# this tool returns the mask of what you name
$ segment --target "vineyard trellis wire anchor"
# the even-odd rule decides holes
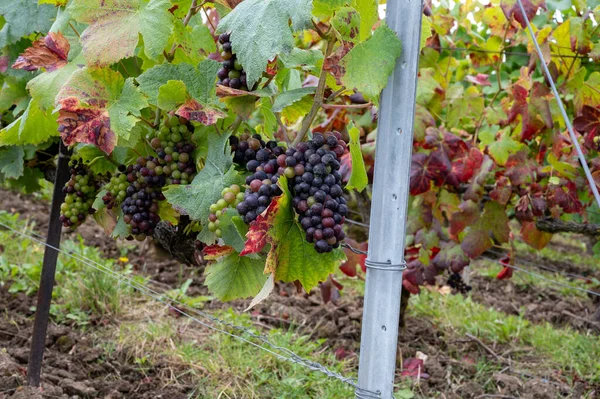
[[[582,151],[577,138],[574,132],[573,127],[564,107],[562,100],[555,85],[554,80],[545,62],[545,59],[534,32],[521,0],[517,0],[520,10],[529,32],[531,38],[539,58],[542,69],[551,87],[554,96],[558,104],[559,109],[579,158],[581,165],[584,170],[589,185],[595,198],[597,204],[600,208],[600,194],[597,187],[586,160],[585,156]]]
[[[387,0],[386,23],[396,33],[402,44],[402,52],[396,62],[395,69],[381,95],[370,222],[368,257],[371,267],[367,267],[360,348],[358,385],[363,390],[356,389],[356,398],[368,398],[362,390],[379,393],[381,398],[389,399],[393,397],[399,322],[407,215],[414,120],[423,5],[422,1],[398,0]]]
[[[69,161],[70,153],[68,149],[61,141],[60,145],[50,213],[47,239],[44,254],[37,301],[27,372],[27,384],[36,388],[40,386],[42,363],[44,354],[47,330],[55,276],[58,253],[61,238],[62,224],[60,220],[60,208],[65,196],[62,190],[69,177]]]

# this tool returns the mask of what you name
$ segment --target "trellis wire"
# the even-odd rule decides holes
[[[502,266],[506,267],[523,272],[535,277],[546,281],[552,284],[579,291],[591,295],[595,296],[600,297],[600,293],[560,282],[554,280],[544,276],[538,273],[533,272],[522,267],[513,265],[506,263],[500,262],[500,260],[494,259],[490,257],[485,256],[481,256],[481,258],[497,263]]]
[[[519,259],[518,261],[541,269],[544,270],[556,273],[561,275],[579,279],[588,280],[592,277],[589,276],[585,276],[568,272],[561,270],[549,267],[549,266],[542,265],[538,263],[523,259]],[[491,253],[498,256],[504,256],[508,253],[497,252],[493,248],[488,251]]]
[[[251,329],[223,320],[194,308],[173,298],[162,299],[163,294],[143,285],[128,277],[117,273],[98,262],[88,258],[81,254],[74,251],[66,251],[52,246],[43,241],[44,237],[33,232],[29,234],[19,231],[0,221],[0,226],[15,233],[79,261],[88,266],[112,277],[173,310],[207,328],[247,343],[272,355],[279,359],[300,365],[313,371],[317,371],[348,385],[366,394],[377,395],[377,393],[360,388],[354,378],[346,377],[317,362],[304,358],[287,348],[278,345],[272,342],[264,335],[255,333]],[[246,334],[270,346],[273,350],[260,345],[245,338],[204,322],[168,302],[169,301],[186,308],[190,313],[194,313],[215,323],[223,325]],[[284,352],[286,356],[274,351]]]
[[[545,59],[534,32],[521,0],[517,0],[521,13],[526,23],[530,35],[539,57],[541,66],[547,78],[557,102],[564,121],[569,133],[571,139],[576,149],[579,159],[587,178],[588,182],[593,193],[597,204],[600,208],[600,193],[599,193],[586,160],[573,129],[571,122],[567,114],[562,101],[557,90],[552,76],[545,62]]]

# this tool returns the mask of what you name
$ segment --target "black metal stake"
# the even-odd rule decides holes
[[[47,238],[44,256],[39,288],[35,318],[32,335],[27,375],[28,384],[33,387],[40,387],[42,362],[44,353],[46,336],[55,275],[58,252],[55,248],[59,248],[62,225],[60,221],[60,207],[66,195],[61,191],[69,177],[69,150],[61,141],[59,149],[58,161],[54,185]]]

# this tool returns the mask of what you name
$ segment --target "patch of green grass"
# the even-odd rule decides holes
[[[409,310],[415,317],[429,317],[444,328],[471,334],[487,341],[502,343],[513,343],[523,346],[532,346],[539,354],[548,358],[548,365],[564,371],[568,375],[574,374],[594,382],[600,382],[600,337],[592,335],[585,335],[568,328],[554,328],[550,323],[538,324],[532,324],[520,316],[508,315],[474,302],[471,298],[458,295],[449,295],[445,296],[423,290],[420,295],[412,297]]]
[[[117,337],[121,347],[132,350],[132,357],[152,362],[167,361],[186,371],[179,375],[182,379],[192,373],[198,388],[192,398],[221,397],[268,398],[346,398],[352,396],[352,390],[349,386],[303,367],[278,359],[271,354],[238,339],[209,330],[189,320],[178,319],[162,314],[144,322],[138,319],[122,324]],[[323,341],[297,335],[293,332],[275,329],[268,332],[269,340],[279,346],[288,348],[299,355],[321,363],[337,372],[348,375],[355,366],[336,360],[333,351],[323,347]],[[250,317],[245,314],[237,314],[232,311],[216,312],[215,316],[235,324],[254,329]],[[243,338],[252,339],[246,333]],[[265,343],[256,342],[264,347]],[[176,371],[172,375],[178,375]]]
[[[81,325],[87,324],[91,315],[98,317],[114,317],[122,312],[121,305],[124,299],[131,295],[131,288],[105,273],[86,265],[81,259],[61,253],[58,258],[56,268],[56,280],[51,308],[51,313],[57,323],[71,320]],[[44,245],[6,229],[0,229],[0,242],[2,246],[0,253],[0,284],[8,286],[9,293],[23,292],[30,296],[37,292],[42,268]],[[104,259],[100,251],[96,248],[86,246],[79,236],[76,241],[64,240],[61,244],[61,251],[76,253],[95,266],[104,268],[123,276],[131,276],[132,270],[130,265],[121,265],[112,260]],[[32,224],[18,220],[18,216],[0,210],[0,221],[14,229],[30,235],[33,230]],[[143,282],[144,278],[136,277]]]
[[[598,270],[600,267],[598,264],[598,259],[588,255],[586,245],[580,238],[576,238],[571,235],[563,234],[559,235],[555,234],[549,245],[540,250],[534,249],[523,241],[517,240],[513,241],[517,253],[527,253],[537,256],[535,262],[543,265],[546,261],[551,263],[557,261],[579,265],[583,268],[588,268],[592,270]]]

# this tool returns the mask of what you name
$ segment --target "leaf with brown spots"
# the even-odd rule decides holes
[[[27,48],[17,59],[11,68],[18,69],[22,69],[28,71],[34,71],[43,68],[50,72],[63,67],[67,64],[70,45],[67,39],[59,32],[58,33],[50,32],[48,35],[34,42],[31,47]]]
[[[196,121],[203,124],[207,126],[215,124],[217,120],[226,116],[225,112],[209,107],[205,107],[195,100],[193,99],[189,99],[176,111],[176,115],[186,118],[186,119]]]
[[[345,72],[345,68],[341,65],[340,61],[353,47],[353,43],[348,42],[344,42],[341,46],[336,49],[333,53],[324,60],[323,64],[323,68],[331,74],[335,78],[338,85],[342,85],[341,79]]]
[[[78,99],[74,97],[69,97],[59,101],[60,107],[58,121],[60,125],[59,128],[63,142],[69,146],[78,143],[94,144],[110,155],[116,144],[116,137],[114,133],[110,128],[110,119],[106,110],[98,108],[90,108],[80,103]]]
[[[61,135],[65,144],[70,145],[80,142],[94,144],[110,155],[114,148],[118,136],[128,141],[132,129],[141,115],[140,110],[146,107],[147,103],[145,99],[135,86],[132,79],[125,80],[118,72],[107,69],[99,69],[91,70],[84,68],[73,73],[58,94],[56,100],[60,107],[59,122]]]

